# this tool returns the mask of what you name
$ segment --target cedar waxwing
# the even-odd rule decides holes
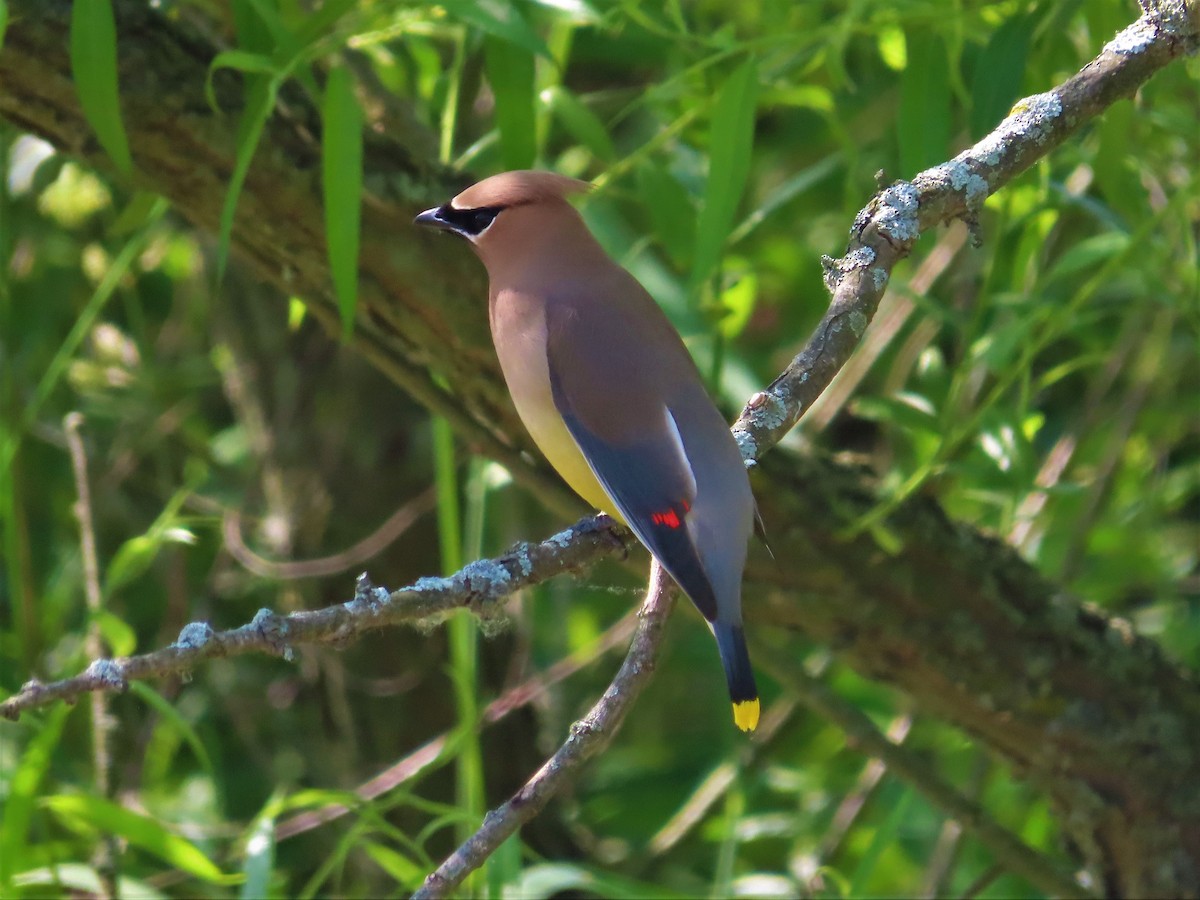
[[[700,610],[714,633],[727,680],[736,726],[749,732],[757,726],[760,705],[742,627],[741,581],[755,510],[748,477],[738,448],[679,335],[644,288],[604,252],[566,197],[590,189],[587,183],[547,172],[517,171],[498,175],[475,184],[442,206],[422,212],[414,221],[463,236],[472,246],[489,273],[489,318],[496,351],[518,414],[550,463],[583,499],[625,522]]]

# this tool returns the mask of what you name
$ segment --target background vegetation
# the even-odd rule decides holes
[[[358,570],[394,587],[554,531],[567,522],[398,388],[337,331],[355,328],[357,251],[369,245],[416,259],[403,290],[420,293],[425,277],[412,233],[358,231],[361,159],[371,164],[376,133],[395,134],[427,178],[407,195],[439,203],[472,176],[537,165],[597,182],[583,212],[599,237],[647,286],[674,319],[730,414],[784,367],[826,307],[820,256],[841,253],[852,217],[876,189],[876,172],[907,178],[988,132],[1018,97],[1050,88],[1088,60],[1138,12],[1125,2],[850,3],[531,0],[523,3],[250,0],[161,4],[172,27],[217,47],[204,114],[237,135],[238,165],[226,173],[216,227],[198,228],[138,180],[140,143],[121,127],[121,94],[105,76],[140,36],[114,30],[106,3],[76,3],[62,45],[96,141],[88,148],[43,143],[10,114],[0,129],[0,517],[0,690],[68,675],[87,665],[89,628],[118,656],[168,645],[190,620],[234,627],[263,607],[289,612],[348,600]],[[1175,64],[985,205],[975,250],[957,227],[926,238],[894,277],[868,353],[807,417],[788,443],[859,465],[879,504],[855,524],[878,540],[883,568],[893,539],[884,515],[909,496],[934,496],[951,517],[1006,541],[1064,591],[1126,621],[1184,669],[1200,667],[1200,409],[1196,59]],[[294,659],[219,659],[182,681],[139,685],[112,701],[111,797],[96,786],[88,709],[56,706],[0,727],[0,893],[30,895],[99,886],[90,866],[108,834],[119,838],[122,892],[131,895],[404,895],[534,769],[610,679],[645,568],[642,557],[529,590],[484,637],[465,614],[435,629],[379,632],[347,649],[302,649]],[[1034,891],[904,782],[848,745],[841,727],[799,708],[792,693],[763,672],[768,711],[764,740],[751,744],[732,729],[710,638],[697,617],[679,609],[656,678],[609,751],[466,890],[476,894],[729,895],[1029,894]],[[834,647],[795,633],[768,636],[1029,845],[1069,870],[1074,858],[1045,795],[960,731],[840,662]],[[340,322],[285,288],[310,260],[268,282],[229,250],[238,227],[272,239],[290,210],[242,203],[241,179],[284,152],[270,142],[271,122],[291,116],[321,151],[299,179],[321,178],[329,259]],[[81,413],[102,597],[89,611],[66,414]],[[365,804],[348,793],[441,736],[436,763]],[[457,245],[426,264],[457,266],[483,329],[486,313],[475,261]],[[486,704],[532,678],[545,690],[494,723]],[[308,578],[278,563],[335,556]],[[354,808],[330,822],[298,817],[337,802]],[[420,516],[407,528],[380,526],[401,506]],[[367,555],[346,551],[370,534],[384,535]],[[28,9],[1,3],[14,33]]]

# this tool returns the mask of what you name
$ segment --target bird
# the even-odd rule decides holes
[[[745,639],[741,605],[741,581],[756,508],[740,451],[678,332],[643,286],[602,248],[569,198],[590,190],[589,183],[546,171],[509,171],[481,180],[440,206],[419,213],[414,222],[465,238],[485,267],[489,278],[489,321],[499,363],[518,414],[539,449],[568,485],[591,505],[627,525],[703,615],[715,637],[737,727],[749,733],[757,727],[761,705]]]

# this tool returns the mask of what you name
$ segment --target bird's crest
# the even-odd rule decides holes
[[[475,184],[453,198],[449,206],[458,209],[475,209],[491,207],[505,208],[515,206],[563,199],[570,195],[591,190],[591,185],[587,182],[550,172],[531,170],[519,170],[502,173],[488,178]]]

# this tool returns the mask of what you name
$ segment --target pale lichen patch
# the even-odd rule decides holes
[[[454,585],[450,579],[442,577],[424,576],[415,581],[411,586],[400,589],[403,592],[415,592],[444,593],[452,590]]]
[[[918,217],[919,201],[919,192],[911,182],[899,182],[884,190],[880,196],[876,214],[874,218],[877,230],[886,238],[894,242],[906,243],[917,239],[920,233]]]
[[[876,257],[875,251],[869,246],[864,245],[859,247],[847,254],[843,261],[845,268],[850,269],[865,268],[869,266],[873,263]]]
[[[757,464],[757,455],[758,451],[757,442],[752,434],[742,428],[736,428],[732,433],[746,467],[750,468]]]
[[[533,572],[533,563],[530,556],[528,544],[522,543],[513,549],[512,556],[517,566],[517,570],[522,578],[528,577]]]
[[[88,677],[96,680],[106,686],[122,690],[128,686],[121,665],[110,659],[97,659],[90,664],[84,674]]]
[[[1104,47],[1104,51],[1121,55],[1135,55],[1145,51],[1158,37],[1158,26],[1148,17],[1144,16],[1120,32]]]
[[[783,426],[787,420],[788,414],[787,405],[782,399],[771,392],[762,391],[757,393],[750,398],[746,408],[755,424],[763,430],[772,431]]]
[[[572,528],[559,532],[549,537],[543,543],[562,549],[566,549],[570,547],[573,542],[576,534]]]
[[[502,595],[512,580],[512,576],[505,567],[492,560],[483,559],[470,563],[459,572],[455,579],[460,579],[471,593],[490,599]]]
[[[191,622],[184,626],[173,646],[179,649],[197,649],[206,645],[212,638],[215,632],[207,622]]]
[[[854,310],[849,313],[847,320],[852,333],[857,337],[861,337],[867,326],[868,320],[865,314],[858,310]]]
[[[1045,140],[1055,120],[1063,114],[1061,100],[1056,92],[1050,91],[1030,96],[1016,103],[1002,127],[1012,136],[1026,136],[1036,143],[1040,143]]]

